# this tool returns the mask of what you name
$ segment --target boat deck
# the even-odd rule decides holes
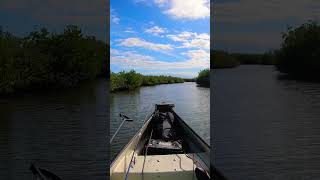
[[[128,177],[128,180],[138,180],[145,179],[143,180],[152,179],[167,179],[165,180],[174,179],[180,180],[179,179],[187,180],[196,179],[194,172],[195,167],[193,163],[192,159],[188,158],[185,154],[171,154],[169,155],[158,155],[138,156],[134,156],[136,157],[134,161],[136,163],[132,163]],[[131,159],[127,158],[122,160],[122,162],[118,165],[113,173],[113,177],[118,177],[114,179],[124,180],[127,169],[124,164],[129,164],[130,160]],[[123,161],[127,161],[126,163]]]

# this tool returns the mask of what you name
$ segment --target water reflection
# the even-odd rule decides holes
[[[63,179],[104,179],[106,170],[107,158],[106,148],[107,144],[105,140],[107,133],[107,108],[106,100],[107,94],[107,80],[99,80],[94,82],[83,85],[75,89],[64,90],[46,93],[20,95],[20,96],[1,99],[0,110],[1,117],[0,146],[0,176],[5,179],[34,179],[29,169],[30,163],[34,162],[43,167],[51,170]]]
[[[275,179],[319,179],[320,147],[319,141],[320,137],[320,84],[290,80],[277,79],[278,72],[271,66],[252,66],[248,65],[232,69],[218,70],[213,73],[214,88],[212,100],[213,106],[213,134],[215,151],[213,152],[215,165],[230,179],[258,179],[262,180]]]

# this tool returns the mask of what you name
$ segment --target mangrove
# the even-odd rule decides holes
[[[111,88],[110,91],[112,92],[124,90],[130,90],[135,89],[142,86],[150,86],[162,84],[183,83],[184,79],[176,77],[160,75],[160,76],[143,75],[133,70],[127,72],[126,71],[122,71],[117,73],[111,72],[110,75]]]
[[[210,87],[210,69],[203,69],[205,70],[201,70],[198,75],[196,79],[196,83],[200,86],[205,87]]]
[[[317,22],[313,21],[309,21],[295,28],[289,27],[282,37],[283,38],[281,46],[277,53],[278,64],[276,66],[279,71],[286,74],[291,77],[295,79],[309,80],[313,80],[320,81],[320,45],[320,26]]]
[[[75,86],[82,81],[93,79],[99,76],[107,76],[107,62],[106,58],[109,52],[106,43],[97,39],[93,36],[88,36],[84,35],[79,27],[73,25],[69,25],[60,33],[54,33],[50,32],[45,28],[41,28],[30,33],[24,37],[19,37],[9,32],[4,31],[0,26],[0,94],[12,93],[20,90],[47,89]]]
[[[221,50],[213,50],[211,51],[212,55],[212,61],[213,67],[214,69],[227,68],[232,68],[242,64],[263,65],[274,65],[278,62],[275,55],[275,51],[271,50],[264,53],[259,54],[259,53],[254,54],[252,53],[231,53]]]

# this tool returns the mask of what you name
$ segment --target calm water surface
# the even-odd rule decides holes
[[[132,122],[126,122],[112,144],[111,149],[111,158],[120,151],[123,146],[127,144],[134,135],[141,127],[147,114],[153,112],[155,103],[166,102],[170,102],[175,104],[175,110],[179,116],[209,144],[210,140],[210,123],[209,119],[210,115],[210,88],[197,87],[195,83],[189,82],[184,83],[160,85],[140,88],[134,91],[126,92],[119,92],[111,94],[110,101],[110,133],[112,136],[122,120],[119,117],[119,113],[123,113],[135,120]]]
[[[292,180],[309,179],[320,179],[320,83],[300,82],[292,80],[280,80],[277,78],[278,72],[271,66],[253,66],[249,65],[230,69],[216,70],[212,73],[213,77],[213,94],[212,98],[213,122],[213,137],[214,155],[213,159],[216,166],[231,180],[277,180],[288,179]]]
[[[29,169],[30,163],[34,162],[38,165],[53,172],[65,180],[71,180],[106,179],[107,159],[107,144],[106,140],[107,132],[107,80],[97,80],[97,81],[79,86],[78,88],[47,93],[32,94],[0,99],[0,179],[21,180],[29,180],[34,179]]]

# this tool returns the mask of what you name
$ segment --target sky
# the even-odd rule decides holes
[[[199,71],[210,67],[210,7],[209,0],[111,0],[110,3],[110,63],[110,68],[112,72],[134,70],[145,75],[169,75],[188,78],[196,77]]]
[[[61,32],[66,25],[77,25],[83,30],[84,34],[95,36],[99,39],[106,41],[107,35],[107,12],[108,10],[106,0],[97,0],[0,0],[0,26],[2,26],[4,30],[11,32],[19,36],[23,36],[34,30],[38,27],[47,27],[50,31]]]
[[[296,27],[310,20],[319,21],[320,15],[320,0],[215,0],[211,3],[213,16],[211,19],[212,23],[213,48],[216,49],[226,50],[230,52],[261,53],[270,50],[279,48],[282,41],[281,33],[286,31],[288,26]]]

